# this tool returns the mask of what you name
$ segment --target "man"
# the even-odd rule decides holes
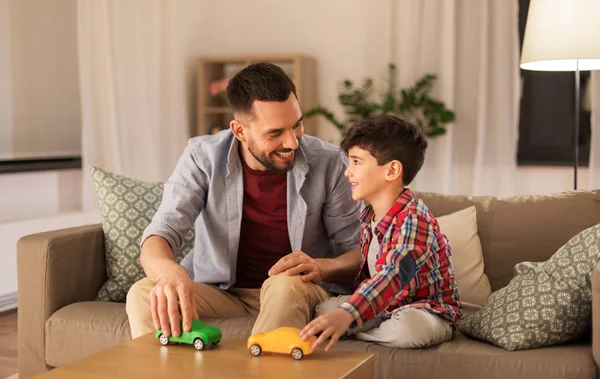
[[[329,296],[334,284],[350,284],[357,273],[361,260],[358,244],[360,227],[359,219],[360,205],[352,199],[350,186],[344,175],[347,159],[338,147],[303,134],[302,113],[299,107],[294,84],[279,67],[265,62],[249,66],[232,78],[227,88],[227,96],[234,116],[229,129],[212,136],[202,136],[191,139],[169,180],[165,183],[162,203],[143,235],[140,260],[147,277],[133,285],[127,297],[127,310],[133,338],[160,328],[166,336],[181,334],[180,318],[184,331],[190,331],[192,318],[237,317],[257,317],[252,334],[284,326],[304,327],[310,320],[315,306]],[[174,259],[174,253],[181,245],[182,237],[191,227],[195,227],[195,247],[179,266]]]

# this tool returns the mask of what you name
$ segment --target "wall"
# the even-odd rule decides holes
[[[0,175],[0,224],[20,220],[66,212],[81,210],[81,170],[75,170],[47,171],[25,173],[5,174]]]
[[[17,282],[16,267],[16,242],[23,236],[34,233],[93,222],[98,222],[101,218],[96,214],[85,214],[80,213],[81,205],[81,170],[63,170],[0,175],[0,253],[3,261],[0,267],[0,310],[14,308],[16,299]]]
[[[321,1],[317,0],[291,1],[256,0],[251,2],[230,0],[215,1],[204,0],[187,2],[189,33],[188,48],[191,65],[196,56],[207,55],[273,53],[301,53],[316,57],[317,65],[318,95],[320,104],[333,110],[341,118],[343,114],[337,100],[337,89],[344,78],[359,80],[372,75],[384,77],[389,56],[389,33],[384,32],[389,21],[389,0],[370,2],[362,0],[341,0]],[[318,122],[319,137],[332,142],[340,142],[337,130],[321,118]],[[190,84],[195,83],[191,77],[195,73],[190,66]]]
[[[553,167],[523,166],[518,168],[517,173],[517,184],[516,195],[543,194],[549,194],[553,193],[573,190],[573,178],[574,176],[572,167]],[[578,189],[591,189],[589,183],[589,172],[588,168],[584,167],[578,169]]]
[[[41,217],[9,223],[0,224],[0,250],[3,256],[2,265],[0,265],[0,312],[9,309],[15,308],[17,304],[17,282],[16,259],[16,245],[18,240],[23,236],[36,233],[82,225],[97,223],[101,220],[99,213],[94,213],[84,214],[80,212],[74,212],[72,213],[63,213],[56,215]]]
[[[9,0],[0,0],[0,84],[0,114],[0,160],[4,154],[8,156],[12,154],[12,97],[11,90],[12,86],[11,73],[11,4]]]
[[[0,59],[3,63],[0,67],[0,79],[3,84],[0,95],[0,135],[4,141],[0,146],[0,157],[15,158],[55,155],[80,155],[81,124],[77,59],[77,45],[76,0],[41,1],[33,0],[0,0]],[[8,72],[9,76],[8,86],[3,85]],[[11,146],[6,146],[11,139]]]

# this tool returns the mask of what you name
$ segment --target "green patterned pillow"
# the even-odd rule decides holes
[[[487,300],[481,310],[460,320],[457,327],[461,332],[474,338],[490,342],[511,351],[559,344],[579,338],[591,328],[591,277],[594,268],[600,258],[600,224],[583,231],[571,239],[552,256],[548,261],[539,263],[523,262],[515,266],[515,276],[507,286],[493,293]]]
[[[139,261],[140,251],[139,246],[142,234],[156,212],[161,202],[163,191],[163,183],[150,183],[134,180],[108,172],[96,167],[91,167],[91,173],[100,202],[105,243],[106,265],[108,280],[102,287],[97,295],[96,300],[121,302],[126,300],[127,293],[132,285],[145,276],[144,272]],[[182,245],[175,257],[178,263],[192,249],[194,241],[194,231],[190,230],[182,241]]]

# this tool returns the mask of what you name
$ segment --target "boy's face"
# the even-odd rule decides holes
[[[345,172],[345,176],[350,180],[352,191],[352,198],[355,200],[362,200],[372,202],[374,197],[385,187],[386,183],[387,165],[379,165],[375,157],[368,151],[358,147],[353,147],[348,150],[349,165]]]

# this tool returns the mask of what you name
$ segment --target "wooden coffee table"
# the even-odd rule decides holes
[[[193,346],[172,344],[168,346],[161,346],[152,333],[100,352],[59,368],[54,369],[35,377],[42,379],[60,378],[64,379],[77,378],[149,378],[186,377],[192,375],[200,377],[221,378],[264,378],[279,377],[287,379],[296,378],[358,378],[372,379],[374,375],[374,356],[370,353],[358,353],[335,350],[327,352],[320,349],[298,361],[287,355],[265,353],[258,357],[251,356],[246,346],[246,340],[236,339],[223,339],[217,347],[201,351],[195,350]]]

